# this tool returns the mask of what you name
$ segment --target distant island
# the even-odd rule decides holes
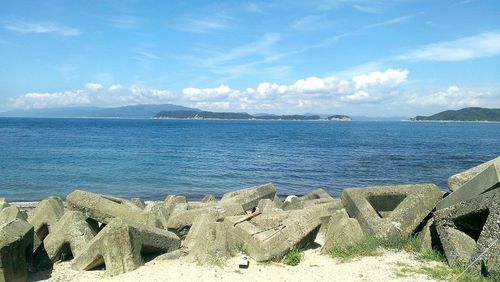
[[[105,108],[97,107],[71,107],[57,108],[35,109],[28,109],[14,110],[6,112],[0,112],[0,117],[25,117],[48,118],[113,118],[118,119],[122,118],[127,119],[222,119],[247,120],[298,120],[313,121],[318,120],[341,121],[352,121],[351,117],[344,115],[327,115],[311,114],[307,113],[303,115],[277,115],[265,113],[256,114],[252,115],[247,113],[225,112],[213,112],[172,104],[144,104],[140,105],[130,105],[126,106]]]
[[[72,107],[56,108],[38,109],[16,110],[0,113],[0,116],[7,117],[20,117],[71,118],[128,118],[147,119],[151,118],[161,111],[166,111],[189,110],[200,111],[199,109],[186,107],[172,104],[144,104],[140,105],[130,105],[126,106],[105,108],[99,107]]]
[[[464,109],[456,110],[449,110],[445,111],[429,116],[416,116],[415,118],[411,118],[410,121],[481,121],[500,122],[500,109],[494,109],[475,107],[469,107]]]
[[[265,114],[253,115],[246,113],[222,112],[199,111],[193,110],[176,110],[172,111],[161,111],[154,116],[155,119],[207,119],[230,120],[293,120],[316,121],[324,120],[335,121],[349,121],[353,120],[349,116],[341,115],[334,115],[323,118],[318,115],[279,115]]]

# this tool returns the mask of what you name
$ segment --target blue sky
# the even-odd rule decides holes
[[[336,113],[377,116],[410,116],[470,106],[500,107],[500,2],[472,0],[443,1],[377,0],[251,1],[19,1],[0,2],[0,110],[78,106],[116,106],[129,104],[172,103],[218,111],[244,111],[252,113]]]

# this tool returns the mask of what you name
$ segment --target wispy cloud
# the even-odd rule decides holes
[[[328,10],[337,9],[340,7],[345,6],[350,7],[358,11],[366,13],[382,13],[389,4],[395,1],[381,0],[320,0],[318,8],[322,10]]]
[[[263,10],[261,6],[256,3],[252,2],[253,3],[247,3],[245,6],[245,10],[252,13],[259,14],[266,14],[264,10]]]
[[[384,21],[372,24],[367,25],[362,27],[360,30],[367,30],[385,26],[393,25],[401,23],[406,21],[415,17],[415,15],[407,15],[403,16],[394,18]]]
[[[425,45],[419,48],[413,49],[398,56],[393,59],[411,61],[462,61],[472,59],[490,57],[500,55],[500,32],[489,32],[467,37],[465,37],[450,41],[444,41]]]
[[[116,28],[125,29],[135,29],[143,25],[144,24],[146,20],[144,18],[133,16],[126,15],[122,15],[122,16],[113,17],[108,19],[111,26]]]
[[[39,23],[20,21],[12,21],[4,24],[4,28],[8,30],[20,33],[54,33],[62,36],[69,37],[78,35],[80,32],[78,29],[69,27],[56,23]]]
[[[362,26],[352,31],[338,34],[325,39],[322,41],[314,45],[308,47],[307,49],[323,48],[331,45],[346,37],[354,36],[368,30],[374,29],[386,26],[394,25],[402,23],[413,18],[415,15],[407,15],[393,18],[380,22],[378,22]]]
[[[326,28],[331,26],[335,23],[334,22],[326,18],[326,16],[322,15],[309,15],[301,18],[296,21],[292,24],[292,28],[299,30],[317,30]]]
[[[229,27],[228,19],[226,18],[216,17],[218,18],[191,18],[186,20],[180,27],[181,30],[189,32],[200,33],[207,33],[211,31],[222,30],[228,29]]]
[[[246,44],[242,45],[218,54],[212,55],[208,58],[204,59],[204,64],[208,66],[235,60],[257,54],[267,53],[270,47],[271,47],[283,38],[282,34],[270,33],[264,35],[262,39]]]

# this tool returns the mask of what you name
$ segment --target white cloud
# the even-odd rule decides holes
[[[123,88],[122,85],[118,84],[114,84],[112,85],[108,88],[109,93],[110,92],[115,92],[121,90]]]
[[[500,55],[500,32],[489,32],[467,37],[460,38],[456,40],[439,42],[423,46],[400,55],[396,59],[412,61],[461,61],[471,59],[490,57]]]
[[[450,108],[460,108],[474,106],[488,105],[485,101],[492,97],[492,93],[488,91],[482,91],[461,89],[457,86],[453,85],[444,90],[439,91],[429,94],[413,94],[409,96],[408,103],[414,106],[421,107],[431,107],[438,106]]]
[[[187,88],[182,91],[183,97],[187,100],[196,102],[196,106],[200,107],[200,103],[210,103],[202,105],[209,106],[216,102],[228,101],[230,105],[224,104],[226,108],[230,108],[234,110],[273,110],[279,112],[294,112],[298,108],[310,109],[321,108],[326,109],[346,103],[376,103],[394,94],[402,83],[406,81],[408,74],[407,70],[389,69],[382,72],[378,71],[364,75],[356,76],[348,80],[333,76],[324,78],[312,77],[301,79],[290,85],[282,85],[263,81],[254,88],[247,88],[243,90],[236,90],[224,85],[214,88]]]
[[[4,28],[11,31],[22,33],[53,33],[68,37],[77,35],[80,33],[78,29],[69,27],[55,23],[36,23],[20,21],[12,21],[4,25]]]
[[[408,70],[402,70],[404,71],[393,69],[389,69],[384,72],[376,71],[369,74],[356,76],[352,79],[356,86],[356,89],[360,89],[378,85],[391,86],[391,87],[396,86],[407,80]]]
[[[74,91],[70,91],[47,93],[41,93],[35,92],[31,93],[27,93],[21,96],[11,100],[11,108],[36,109],[43,108],[62,107],[78,105],[83,105],[90,104],[92,101],[88,91],[82,90],[78,90]]]
[[[74,106],[86,106],[90,105],[97,106],[115,106],[137,104],[145,104],[166,103],[175,100],[175,95],[171,91],[153,88],[148,88],[140,86],[136,86],[124,87],[118,84],[114,84],[108,87],[102,85],[97,83],[87,83],[83,89],[79,89],[59,92],[53,92],[49,93],[43,92],[35,92],[27,93],[16,98],[10,99],[10,108],[32,109],[35,108],[48,108]]]
[[[85,85],[86,89],[93,91],[98,91],[102,89],[103,89],[103,85],[102,85],[98,83],[88,83]]]
[[[443,90],[422,90],[406,84],[409,73],[406,69],[389,69],[383,71],[376,71],[365,74],[348,77],[343,76],[311,77],[301,79],[289,84],[281,84],[269,82],[262,82],[252,87],[235,89],[223,84],[217,87],[209,88],[188,87],[178,92],[134,85],[128,86],[117,84],[104,85],[96,83],[87,83],[84,88],[75,90],[49,93],[41,92],[31,92],[10,100],[10,108],[43,108],[90,105],[99,106],[116,106],[138,104],[148,104],[171,103],[215,111],[236,111],[286,113],[320,112],[329,113],[353,109],[358,112],[368,109],[371,116],[374,110],[382,113],[388,109],[404,115],[410,115],[410,112],[417,113],[427,112],[431,109],[436,110],[474,106],[500,107],[500,91],[492,89],[487,90],[467,89],[453,85]]]

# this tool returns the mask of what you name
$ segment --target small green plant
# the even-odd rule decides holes
[[[422,250],[420,241],[414,237],[396,236],[386,237],[376,237],[376,240],[381,248],[393,250],[403,250],[409,252],[420,252]]]
[[[405,237],[397,236],[385,238],[383,237],[366,236],[360,241],[354,244],[348,245],[339,244],[337,243],[333,245],[330,251],[330,256],[346,261],[356,257],[367,256],[374,256],[381,255],[380,249],[403,250],[410,252],[417,252],[421,251],[421,247],[420,243],[416,238],[410,237]]]
[[[463,272],[463,268],[457,267],[451,268],[443,264],[439,264],[434,266],[423,266],[419,268],[415,267],[411,267],[407,265],[401,266],[396,272],[396,276],[401,277],[406,277],[412,273],[423,274],[428,276],[434,279],[441,280],[447,280],[463,282],[469,281],[476,282],[483,282],[494,281],[474,273],[469,272],[465,272],[461,275],[459,275]]]
[[[365,244],[360,242],[353,245],[349,245],[345,246],[338,244],[334,244],[330,250],[330,254],[332,257],[341,259],[342,262],[348,261],[353,258],[363,256],[376,256],[381,254],[377,250],[377,248],[370,244]]]
[[[421,259],[428,261],[432,261],[443,262],[445,261],[445,259],[442,254],[434,250],[423,250],[419,255]]]
[[[210,257],[209,260],[209,264],[213,266],[219,267],[220,268],[224,268],[225,264],[225,260],[219,257]]]
[[[248,255],[248,249],[246,245],[242,243],[238,243],[236,246],[236,249],[242,254]]]
[[[283,263],[287,265],[294,266],[298,265],[301,262],[302,258],[302,253],[297,249],[290,249],[285,255],[283,259]]]

